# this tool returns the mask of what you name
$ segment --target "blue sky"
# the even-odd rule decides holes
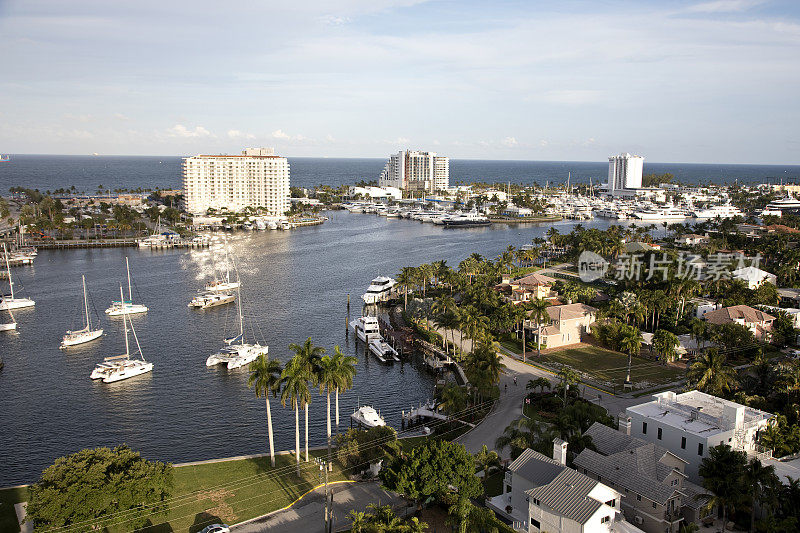
[[[0,0],[0,153],[175,155],[215,152],[237,153],[244,146],[273,146],[287,156],[382,157],[401,148],[429,149],[457,158],[557,160],[600,160],[623,150],[642,154],[649,161],[800,164],[800,3],[793,0],[619,1],[487,1],[479,2],[388,0],[221,2],[202,0],[111,2],[107,0]]]

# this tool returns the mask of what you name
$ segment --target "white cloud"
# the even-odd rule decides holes
[[[118,120],[122,120],[126,121],[129,120],[129,117],[122,113],[117,112],[112,115],[113,117],[114,118]]]
[[[507,147],[513,147],[519,144],[516,138],[511,136],[508,136],[501,140],[501,144]]]
[[[351,19],[345,16],[328,15],[323,18],[323,23],[333,26],[341,26],[349,23]]]
[[[706,13],[739,12],[745,11],[765,2],[762,0],[714,0],[707,2],[700,3],[689,7],[687,10],[691,12]]]
[[[333,143],[337,141],[336,140],[335,137],[331,134],[330,133],[326,135],[325,140],[325,141],[329,143]]]
[[[209,137],[213,135],[205,128],[201,126],[196,126],[192,130],[181,124],[177,124],[167,130],[167,134],[172,137],[187,138],[192,138]]]
[[[91,121],[95,118],[90,114],[76,114],[69,113],[64,114],[64,118],[71,121],[76,121],[86,123]]]
[[[257,137],[253,134],[243,132],[239,130],[232,129],[227,131],[227,136],[232,139],[254,139]]]
[[[542,95],[542,99],[548,102],[552,103],[568,105],[583,105],[597,102],[600,98],[600,91],[584,89],[576,90],[552,90],[547,92]]]
[[[272,137],[276,139],[299,142],[312,140],[300,134],[291,135],[285,132],[281,129],[279,129],[272,132]]]

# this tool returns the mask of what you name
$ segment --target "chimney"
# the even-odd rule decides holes
[[[553,459],[562,465],[566,465],[567,459],[567,451],[568,443],[559,438],[555,438],[553,441]]]
[[[630,436],[631,432],[631,418],[624,413],[620,413],[618,416],[618,430],[626,435]]]

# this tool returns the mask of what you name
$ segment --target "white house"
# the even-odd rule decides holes
[[[711,311],[714,311],[722,307],[716,301],[703,298],[695,298],[691,300],[690,299],[689,303],[695,305],[696,309],[695,314],[696,318],[701,319],[705,316],[705,314]]]
[[[709,448],[725,443],[737,450],[753,452],[760,450],[757,443],[759,432],[767,426],[774,417],[772,414],[694,390],[679,394],[669,391],[653,395],[654,400],[627,408],[625,418],[619,425],[628,435],[657,444],[687,462],[685,472],[693,483],[700,483],[698,469],[703,458],[708,456]]]
[[[566,443],[558,439],[554,439],[554,460],[531,449],[525,450],[509,467],[505,477],[503,494],[490,499],[488,505],[494,511],[512,522],[514,529],[521,532],[536,533],[542,532],[555,533],[625,532],[637,533],[642,531],[626,522],[620,511],[621,493],[566,466]]]
[[[735,270],[731,274],[734,279],[738,279],[744,281],[747,285],[749,289],[755,289],[766,283],[777,284],[777,277],[773,274],[752,266],[748,266]]]
[[[697,246],[703,244],[707,244],[710,239],[707,235],[691,234],[685,234],[675,239],[675,243],[678,244],[688,246]]]
[[[784,308],[764,305],[760,305],[759,308],[766,310],[773,313],[782,312],[786,313],[792,321],[794,329],[800,329],[800,308]]]
[[[533,215],[533,210],[529,208],[517,206],[518,205],[511,204],[502,210],[501,214],[506,216],[513,217],[529,217]]]

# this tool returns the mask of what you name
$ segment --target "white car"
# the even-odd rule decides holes
[[[203,529],[198,533],[230,533],[230,530],[228,526],[224,524],[212,524]]]

